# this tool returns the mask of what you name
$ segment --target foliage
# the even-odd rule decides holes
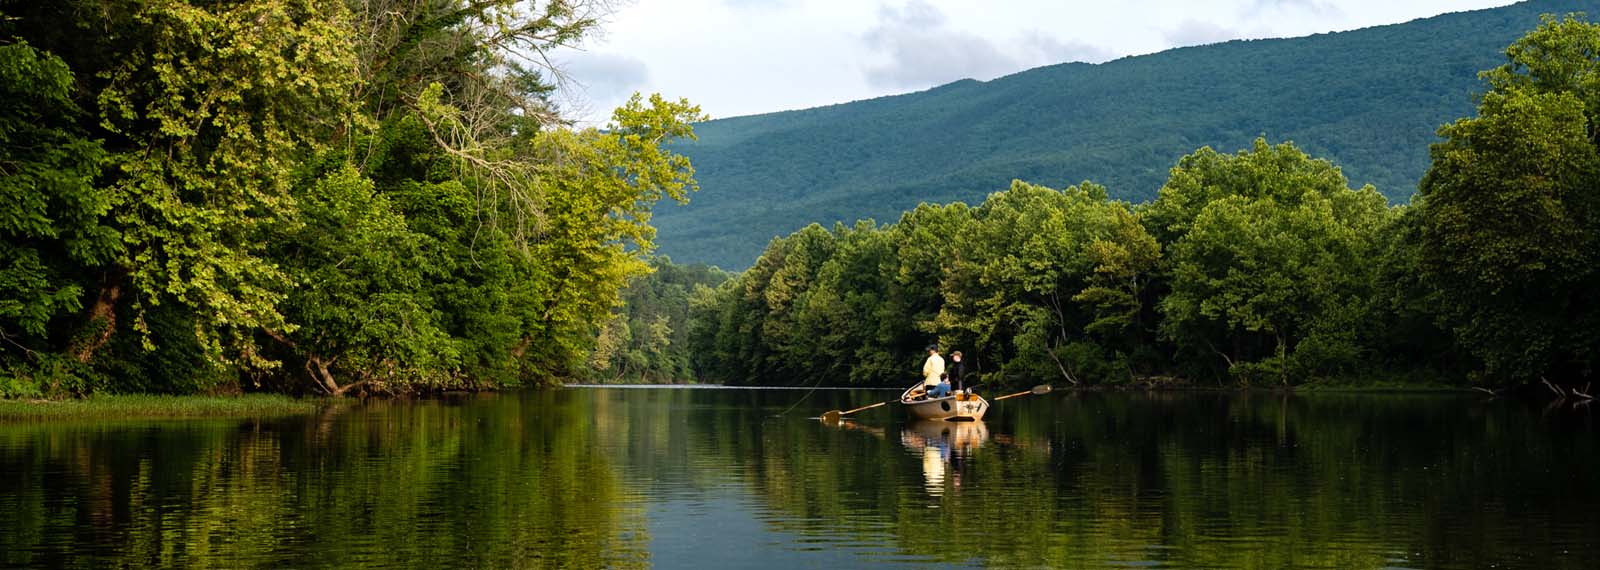
[[[827,231],[815,225],[774,241],[752,269],[697,304],[696,363],[704,374],[727,382],[884,384],[908,380],[923,345],[930,341],[965,352],[967,365],[992,382],[1124,383],[1164,374],[1295,384],[1357,373],[1362,358],[1374,351],[1369,323],[1381,318],[1374,259],[1394,212],[1371,186],[1352,191],[1339,169],[1286,143],[1274,147],[1259,139],[1252,148],[1230,156],[1204,148],[1178,162],[1158,200],[1138,208],[1110,199],[1106,188],[1087,182],[1060,191],[1019,181],[978,205],[921,206],[883,229],[867,223]]]
[[[1329,162],[1312,159],[1290,145],[1269,146],[1259,140],[1251,151],[1229,156],[1203,149],[1179,162],[1160,197],[1145,210],[1153,232],[1166,238],[1168,293],[1160,300],[1163,333],[1194,362],[1221,359],[1228,371],[1246,383],[1263,376],[1280,385],[1353,369],[1363,349],[1350,334],[1366,313],[1375,288],[1371,260],[1377,249],[1377,230],[1388,222],[1389,209],[1373,187],[1350,191],[1340,171]]]
[[[1419,286],[1428,294],[1432,311],[1464,350],[1482,362],[1482,383],[1500,385],[1548,379],[1580,385],[1594,374],[1600,351],[1600,271],[1595,268],[1600,244],[1600,114],[1600,25],[1576,18],[1552,19],[1507,49],[1508,64],[1484,73],[1492,89],[1481,98],[1477,114],[1439,129],[1446,140],[1432,147],[1433,165],[1424,179],[1413,215],[1416,230],[1408,236],[1416,249]]]
[[[0,396],[36,396],[47,390],[80,389],[82,368],[73,360],[54,353],[71,341],[70,322],[83,305],[83,298],[94,270],[108,264],[120,251],[120,235],[103,220],[113,206],[110,197],[91,184],[105,157],[104,147],[74,123],[86,115],[71,98],[74,75],[62,59],[19,40],[0,44]]]
[[[1061,374],[1076,382],[1075,370],[1128,370],[1125,344],[1103,350],[1089,339],[1110,337],[1119,342],[1140,332],[1142,286],[1160,253],[1126,204],[1109,200],[1104,188],[1088,183],[1061,191],[1016,181],[1010,190],[994,194],[979,207],[925,205],[905,214],[897,224],[881,227],[869,222],[827,230],[816,224],[772,243],[753,268],[696,303],[698,329],[692,336],[697,367],[707,376],[724,382],[874,384],[904,381],[915,371],[923,346],[936,339],[949,350],[963,349],[971,372],[987,370],[1010,376]]]
[[[697,380],[691,361],[690,341],[692,303],[729,280],[730,276],[719,269],[703,265],[677,266],[665,257],[652,260],[650,273],[632,278],[620,294],[621,308],[601,330],[586,366],[588,378],[601,383],[651,383],[662,384],[691,383]]]
[[[4,3],[0,20],[0,162],[8,172],[0,186],[0,395],[57,397],[102,392],[222,393],[256,389],[333,394],[498,387],[551,382],[577,373],[628,278],[643,274],[654,242],[649,211],[661,199],[684,201],[696,187],[688,159],[665,148],[666,140],[693,140],[691,123],[705,118],[688,102],[634,96],[604,129],[573,130],[551,102],[545,51],[581,41],[596,29],[608,3],[573,0],[529,4],[507,0],[394,1],[278,0],[251,3],[71,1],[55,3]]]

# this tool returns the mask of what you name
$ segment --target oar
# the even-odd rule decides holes
[[[846,411],[831,410],[823,413],[820,419],[824,422],[829,423],[837,423],[845,415],[861,411],[886,405],[900,400],[897,398],[895,399],[877,403]]]
[[[995,398],[994,400],[997,401],[1020,396],[1032,394],[1033,395],[1041,395],[1046,394],[1052,391],[1051,385],[1038,385],[1028,391],[1020,392],[1006,395]]]

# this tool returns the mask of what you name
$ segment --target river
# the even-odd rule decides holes
[[[1600,462],[1593,411],[1456,395],[1422,394],[1056,393],[997,402],[983,423],[917,424],[892,407],[869,410],[838,427],[816,421],[819,413],[890,398],[894,391],[570,388],[344,406],[306,417],[267,420],[129,421],[0,424],[0,566],[34,568],[173,567],[337,568],[899,568],[1594,568],[1600,565]]]

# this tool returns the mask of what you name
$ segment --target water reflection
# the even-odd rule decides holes
[[[316,568],[360,566],[550,568],[554,567],[647,567],[646,535],[639,500],[622,489],[609,459],[595,446],[585,410],[573,407],[519,406],[515,398],[383,403],[286,421],[231,421],[0,426],[0,467],[8,482],[0,492],[0,564],[8,567],[227,566]]]
[[[947,467],[951,473],[950,484],[958,493],[963,480],[963,470],[974,451],[990,439],[986,424],[981,421],[953,422],[922,420],[912,420],[900,433],[901,444],[916,455],[921,456],[924,478],[924,490],[933,497],[945,494]]]
[[[1483,567],[1590,568],[1600,556],[1600,468],[1592,415],[1469,398],[1323,395],[1303,397],[1204,394],[1060,394],[998,403],[982,423],[910,423],[886,410],[832,427],[787,410],[801,394],[781,391],[577,389],[414,402],[378,403],[282,421],[0,425],[0,567],[215,566],[241,567],[760,568],[936,567],[1477,568]],[[809,408],[848,409],[885,398],[876,392],[818,392]]]

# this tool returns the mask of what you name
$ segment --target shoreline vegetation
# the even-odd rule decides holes
[[[75,420],[107,420],[114,419],[147,420],[223,418],[257,418],[308,415],[330,404],[330,400],[297,398],[276,394],[245,394],[226,396],[188,395],[96,395],[80,399],[60,400],[0,400],[0,422]]]

